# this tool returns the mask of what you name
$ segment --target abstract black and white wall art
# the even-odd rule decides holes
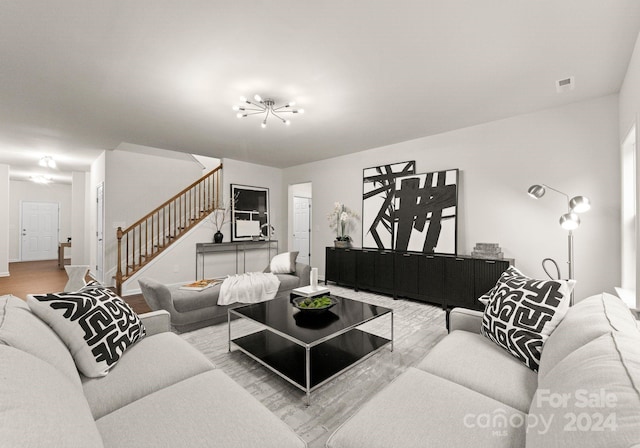
[[[266,188],[231,184],[231,197],[235,198],[232,204],[232,241],[250,240],[255,236],[261,236],[267,239],[271,236],[271,230],[269,218],[269,190]]]
[[[395,238],[394,250],[402,251],[415,251],[427,253],[434,253],[457,254],[457,191],[459,170],[454,169],[423,174],[416,174],[395,178],[395,184],[393,231]]]
[[[363,169],[363,209],[362,213],[363,233],[362,248],[394,249],[394,228],[393,224],[395,191],[397,178],[406,176],[415,173],[415,161],[390,164]]]

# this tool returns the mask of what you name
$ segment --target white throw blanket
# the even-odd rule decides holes
[[[237,302],[246,303],[255,303],[263,301],[271,300],[276,296],[281,281],[273,273],[253,272],[243,274],[228,276],[223,282],[221,286],[218,301],[218,305],[229,305]]]

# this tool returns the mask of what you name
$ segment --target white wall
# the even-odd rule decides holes
[[[0,213],[0,277],[9,276],[9,269],[8,265],[9,261],[9,213]],[[9,211],[10,186],[9,175],[9,165],[4,164],[0,164],[0,210]]]
[[[71,202],[71,185],[54,183],[48,184],[39,184],[28,181],[10,180],[9,205],[9,259],[12,261],[20,261],[21,221],[21,201],[46,202],[59,203],[60,207],[59,212],[59,242],[66,242],[68,237],[71,237],[71,223],[72,219]],[[66,252],[66,258],[70,257],[70,252],[68,248]]]
[[[167,249],[165,253],[156,259],[129,280],[123,284],[123,295],[139,293],[137,279],[143,277],[153,278],[166,284],[184,283],[195,280],[195,247],[197,243],[212,242],[214,231],[213,225],[206,219]],[[286,243],[282,243],[281,239],[285,234],[286,212],[283,208],[282,170],[274,168],[224,158],[222,173],[223,199],[229,198],[231,183],[269,188],[270,220],[276,231],[275,238],[279,240],[280,253],[286,250]],[[235,273],[235,253],[229,252],[205,256],[205,274],[207,278],[222,276]],[[246,259],[246,271],[261,271],[268,265],[269,259],[266,249],[247,252]],[[224,224],[222,231],[224,237],[223,242],[229,242],[231,234],[230,224]],[[239,273],[243,268],[243,257],[239,257]]]
[[[87,187],[89,174],[85,172],[72,172],[71,200],[71,235],[72,239],[71,254],[71,264],[89,264],[89,259],[88,245],[86,239],[88,223],[87,220]]]
[[[619,140],[620,146],[632,128],[636,126],[636,151],[640,151],[640,35],[639,35],[628,67],[627,72],[619,93]],[[639,230],[636,228],[636,277],[635,284],[640,285],[640,247],[638,247],[640,240]],[[636,157],[636,173],[640,175],[640,157]],[[640,200],[640,182],[638,182],[637,189],[636,200]],[[636,306],[640,308],[640,297],[636,296]],[[640,211],[640,204],[636,203],[636,211]]]
[[[583,224],[575,233],[575,276],[578,281],[576,299],[605,290],[611,292],[620,282],[620,187],[618,133],[618,102],[616,94],[593,100],[511,118],[326,160],[285,169],[283,181],[285,185],[309,181],[313,182],[313,231],[312,264],[324,273],[325,246],[332,244],[335,236],[329,228],[326,217],[333,207],[334,202],[339,201],[356,210],[362,210],[362,172],[364,168],[382,164],[415,160],[418,173],[456,168],[460,169],[458,233],[458,254],[469,254],[476,242],[498,242],[507,257],[516,259],[516,265],[529,275],[542,278],[546,277],[540,265],[542,258],[552,257],[560,263],[566,277],[567,233],[557,225],[560,215],[566,211],[566,202],[562,196],[550,192],[538,202],[530,199],[526,193],[529,186],[538,183],[546,183],[571,195],[587,195],[592,201],[593,209],[583,216]],[[357,246],[361,243],[361,223],[356,232],[351,232]]]
[[[127,227],[166,201],[202,176],[202,166],[192,158],[180,159],[126,151],[114,150],[106,152],[105,165],[105,283],[110,285],[117,266],[117,242],[116,231],[118,226]]]
[[[98,186],[105,182],[106,150],[92,163],[90,173],[90,179],[87,192],[87,209],[86,207],[87,216],[86,220],[88,224],[88,237],[85,241],[85,244],[88,245],[90,272],[95,275],[97,260],[97,243],[96,239],[97,223],[97,210],[96,206],[97,190]]]

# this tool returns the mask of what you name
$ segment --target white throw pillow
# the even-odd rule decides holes
[[[118,296],[107,288],[93,287],[82,291],[28,295],[27,302],[33,313],[48,324],[66,344],[79,370],[87,377],[96,377],[105,376],[110,368],[116,364],[126,349],[145,336],[146,330],[136,313]]]
[[[503,272],[495,287],[487,293],[489,299],[483,315],[481,334],[495,343],[520,360],[532,370],[538,371],[543,344],[564,317],[569,308],[570,296],[575,284],[575,280],[538,280],[527,277],[513,266]]]
[[[299,252],[295,251],[293,252],[288,252],[277,255],[272,258],[270,265],[270,271],[275,274],[287,274],[295,272],[296,268],[296,259]]]

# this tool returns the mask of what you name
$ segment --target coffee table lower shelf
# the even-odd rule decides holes
[[[309,370],[310,380],[308,386],[306,378],[307,372],[306,348],[266,329],[248,335],[231,340],[240,350],[262,364],[307,393],[307,399],[311,391],[321,386],[342,372],[367,358],[393,341],[358,329],[352,329],[340,335],[308,348],[309,352]]]

